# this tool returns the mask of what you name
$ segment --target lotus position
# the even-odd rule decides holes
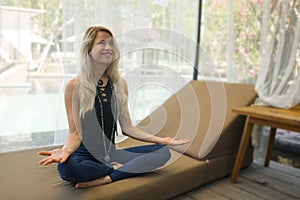
[[[58,163],[57,168],[61,178],[74,184],[76,188],[80,188],[103,185],[123,179],[147,173],[163,166],[170,159],[170,152],[167,146],[172,145],[181,145],[191,142],[187,139],[178,139],[170,137],[158,137],[144,131],[132,125],[127,104],[128,91],[126,82],[120,75],[118,69],[119,51],[116,43],[110,30],[104,27],[98,26],[94,26],[87,29],[84,36],[80,52],[80,68],[77,77],[69,81],[65,90],[65,105],[67,114],[69,129],[69,133],[64,145],[62,148],[49,151],[42,151],[38,154],[47,156],[39,162],[42,165],[47,165],[51,163]],[[115,138],[117,127],[117,122],[119,122],[123,134],[129,137],[142,141],[153,143],[148,145],[138,146],[122,149],[117,149],[115,145]]]

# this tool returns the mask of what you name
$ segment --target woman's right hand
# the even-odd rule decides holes
[[[39,161],[39,164],[44,166],[49,164],[52,163],[58,163],[58,162],[62,163],[66,161],[70,155],[70,153],[67,149],[61,148],[63,149],[56,149],[49,151],[41,151],[37,153],[40,155],[47,156],[47,157]]]

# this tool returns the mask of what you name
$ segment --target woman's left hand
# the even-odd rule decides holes
[[[186,144],[191,142],[193,140],[187,139],[179,139],[171,137],[166,137],[162,139],[164,140],[163,141],[162,143],[167,145],[174,146]]]

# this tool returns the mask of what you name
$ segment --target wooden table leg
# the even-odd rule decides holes
[[[269,166],[269,162],[271,158],[272,154],[272,149],[274,144],[276,132],[276,128],[272,128],[271,126],[269,137],[269,140],[267,149],[264,163],[264,166],[267,167]]]
[[[250,122],[250,116],[247,116],[247,118],[244,130],[240,144],[237,156],[235,162],[234,167],[232,172],[231,181],[233,183],[235,183],[237,179],[237,177],[244,159],[245,154],[250,138],[253,128],[254,124]]]

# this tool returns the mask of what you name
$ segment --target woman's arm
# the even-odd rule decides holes
[[[80,129],[79,124],[79,101],[78,86],[77,79],[73,79],[67,84],[65,92],[65,105],[66,109],[69,128],[69,132],[70,132],[65,143],[62,149],[66,149],[69,153],[70,154],[76,150],[79,146],[81,141],[79,133]]]
[[[41,151],[37,153],[45,156],[49,156],[38,162],[42,165],[46,165],[55,162],[61,162],[61,163],[65,162],[72,152],[74,152],[79,146],[81,141],[78,130],[79,130],[78,125],[77,127],[79,120],[79,104],[78,91],[76,86],[77,82],[76,79],[72,79],[67,85],[65,91],[65,105],[66,109],[69,128],[70,133],[69,134],[65,142],[64,146],[60,149],[55,149],[51,151]]]
[[[144,131],[132,125],[127,103],[126,101],[126,105],[122,107],[119,120],[122,130],[123,134],[125,135],[141,141],[149,142],[167,145],[180,145],[185,144],[191,142],[191,140],[187,139],[179,139],[171,137],[161,137],[155,136]],[[127,84],[125,80],[121,80],[123,81],[122,85],[125,92],[128,97],[128,89]]]

